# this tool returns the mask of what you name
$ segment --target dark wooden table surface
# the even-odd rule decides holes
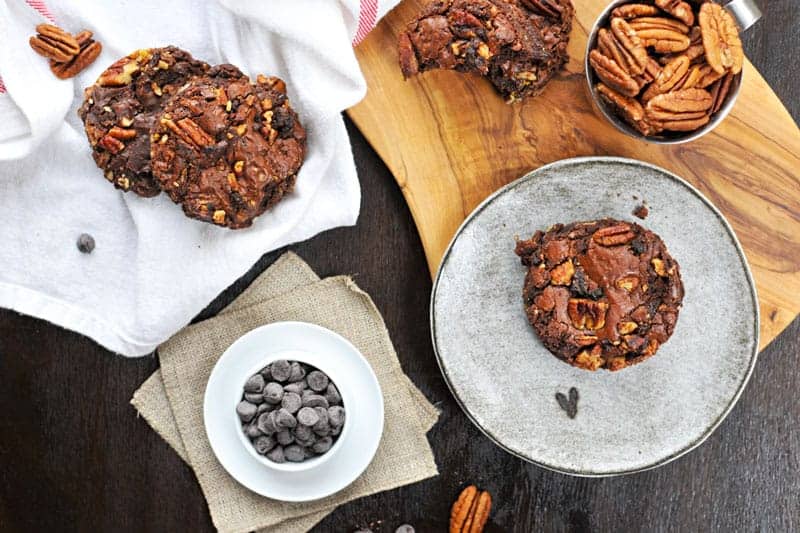
[[[464,484],[474,482],[492,492],[495,503],[490,524],[495,531],[695,531],[800,531],[800,319],[796,321],[762,353],[750,383],[732,413],[706,443],[688,455],[657,470],[621,478],[597,480],[573,478],[534,467],[501,451],[472,426],[451,398],[435,363],[429,336],[428,303],[431,286],[422,249],[407,207],[389,172],[356,129],[348,124],[363,192],[361,216],[356,227],[333,230],[292,247],[322,275],[353,273],[360,286],[370,293],[383,314],[405,371],[430,399],[442,408],[441,420],[429,435],[442,475],[411,486],[361,499],[338,509],[319,525],[317,531],[349,531],[372,524],[374,531],[391,531],[404,521],[416,525],[419,531],[445,531],[450,504]],[[89,339],[35,319],[0,310],[0,531],[213,531],[206,505],[192,472],[135,412],[128,403],[134,390],[158,367],[157,357],[126,359],[107,352]],[[796,58],[800,50],[800,6],[796,0],[760,0],[766,16],[745,38],[748,55],[781,97],[796,121],[800,120],[800,80]],[[204,317],[221,308],[280,254],[267,254],[247,275],[213,303]]]

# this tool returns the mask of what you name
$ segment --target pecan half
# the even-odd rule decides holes
[[[689,70],[690,62],[687,56],[681,55],[676,58],[671,62],[663,67],[652,83],[642,96],[642,101],[645,103],[656,96],[667,92],[673,89],[682,80]]]
[[[51,60],[50,64],[50,68],[54,75],[60,79],[67,79],[75,76],[94,62],[102,51],[102,45],[92,39],[93,35],[91,31],[85,30],[75,35],[80,47],[80,51],[69,62],[58,62]]]
[[[688,26],[692,26],[694,23],[694,14],[690,5],[686,1],[680,0],[655,0],[654,2],[656,6],[673,16]]]
[[[595,86],[596,90],[603,101],[613,108],[617,114],[621,116],[624,120],[638,131],[644,135],[650,135],[655,133],[652,127],[645,119],[644,107],[635,99],[625,96],[600,83]]]
[[[571,298],[568,302],[567,311],[573,326],[578,329],[599,330],[605,325],[606,315],[608,308],[608,303],[589,299],[577,298]]]
[[[713,102],[711,109],[711,114],[718,112],[724,103],[730,91],[734,75],[733,73],[729,73],[722,79],[713,84],[710,92],[712,96]]]
[[[593,241],[603,246],[614,246],[626,244],[632,240],[635,236],[634,232],[631,229],[630,225],[626,224],[619,224],[617,225],[605,227],[598,230],[592,235]]]
[[[173,120],[166,118],[162,118],[161,121],[166,127],[172,131],[187,144],[201,148],[209,146],[214,143],[214,139],[207,133],[195,122],[189,118],[180,119],[176,124]]]
[[[634,29],[622,18],[612,18],[610,25],[614,40],[614,48],[618,50],[618,56],[624,57],[625,67],[629,74],[638,75],[643,73],[648,63],[649,57],[645,48],[641,40]],[[615,60],[622,65],[615,55]]]
[[[741,73],[744,59],[744,53],[736,24],[732,16],[718,4],[711,2],[707,2],[702,5],[699,12],[699,23],[707,62],[717,73],[724,74],[728,69],[735,74]]]
[[[646,47],[651,47],[656,53],[667,53],[682,52],[689,48],[691,41],[688,36],[689,28],[677,21],[663,17],[648,17],[631,20],[630,25],[636,32]]]
[[[589,58],[590,64],[599,78],[607,85],[613,88],[624,95],[631,97],[637,95],[640,89],[638,84],[617,62],[601,53],[597,50],[591,50]]]
[[[140,66],[137,60],[131,56],[127,56],[116,61],[98,78],[97,83],[102,87],[107,87],[111,86],[115,87],[127,85],[132,81],[132,75],[140,70]]]
[[[481,533],[485,527],[491,508],[491,495],[486,491],[479,491],[474,485],[470,485],[463,490],[451,508],[449,531],[451,533]]]
[[[695,87],[703,78],[705,74],[701,65],[696,65],[691,68],[675,87],[676,90],[681,89],[687,89]]]
[[[40,24],[36,27],[37,35],[29,38],[29,43],[32,49],[40,55],[56,61],[69,61],[73,56],[79,52],[80,48],[76,39],[69,33],[56,26],[49,24]]]
[[[702,78],[697,82],[697,87],[702,88],[708,87],[722,78],[725,74],[721,74],[714,70],[711,66],[704,62],[701,67]]]
[[[628,20],[640,17],[648,17],[660,15],[660,10],[656,7],[652,5],[642,4],[627,4],[616,8],[612,11],[611,16],[623,18]]]
[[[646,115],[650,121],[658,125],[665,130],[676,131],[691,131],[703,126],[710,120],[709,111],[713,103],[711,95],[703,89],[691,88],[662,94],[655,97],[647,103],[645,110]]]

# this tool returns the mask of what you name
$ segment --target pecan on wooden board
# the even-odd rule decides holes
[[[479,491],[475,485],[470,485],[463,490],[452,506],[451,511],[449,533],[480,533],[483,531],[491,510],[491,495],[486,491]]]
[[[37,34],[29,39],[29,43],[32,49],[40,55],[49,59],[63,62],[71,60],[80,50],[77,40],[69,33],[56,26],[49,24],[39,24],[36,28]]]

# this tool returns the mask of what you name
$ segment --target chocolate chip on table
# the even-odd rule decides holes
[[[415,533],[415,531],[414,527],[408,524],[403,524],[396,529],[395,533]]]
[[[291,363],[287,360],[283,359],[281,360],[277,360],[272,363],[270,368],[272,376],[275,381],[282,382],[287,381],[291,374]]]
[[[312,446],[312,450],[316,453],[321,454],[328,452],[332,445],[332,437],[326,436],[316,441]]]
[[[76,245],[79,251],[82,253],[88,254],[92,252],[95,247],[95,241],[93,237],[89,234],[83,233],[77,238]]]
[[[323,407],[328,408],[329,406],[327,399],[324,396],[311,394],[307,396],[304,396],[302,402],[304,407]]]
[[[272,461],[278,463],[283,463],[286,461],[284,451],[284,449],[281,445],[276,446],[270,451],[265,456]]]
[[[265,381],[264,377],[260,374],[255,374],[249,378],[245,384],[244,387],[245,392],[254,393],[262,393],[265,385]]]
[[[253,442],[254,447],[259,454],[263,455],[265,454],[275,447],[276,441],[272,437],[268,436],[258,436]]]
[[[257,406],[247,401],[242,401],[237,404],[236,411],[240,418],[244,422],[249,422],[253,419],[257,412]]]
[[[337,388],[331,383],[329,383],[324,396],[327,400],[330,405],[340,404],[342,400]]]
[[[300,396],[293,392],[286,392],[282,399],[282,408],[292,414],[297,413],[300,409],[302,405],[302,401]]]
[[[290,382],[298,382],[302,380],[306,376],[306,372],[304,368],[297,362],[292,362],[291,367],[290,374],[288,380]]]
[[[292,443],[295,439],[293,434],[288,429],[284,429],[280,431],[275,435],[278,443],[284,446]]]
[[[318,392],[325,391],[329,383],[329,378],[323,373],[317,370],[314,370],[308,374],[307,379],[308,384],[311,389]]]
[[[297,424],[297,419],[290,413],[286,409],[282,408],[276,411],[275,420],[277,427],[282,428],[294,428]]]
[[[266,384],[263,390],[263,397],[266,402],[273,404],[279,404],[281,401],[284,394],[283,387],[279,383],[271,382]]]
[[[308,407],[304,407],[300,409],[297,415],[297,419],[302,425],[309,426],[314,426],[320,420],[317,412],[312,408]]]
[[[340,427],[343,425],[345,418],[345,411],[343,407],[339,406],[333,406],[328,409],[328,417],[330,425],[336,428]]]

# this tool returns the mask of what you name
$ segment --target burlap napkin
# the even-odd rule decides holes
[[[227,308],[216,317],[186,328],[159,348],[161,367],[136,392],[131,402],[147,421],[194,470],[208,503],[214,525],[221,531],[307,531],[339,505],[357,498],[427,478],[438,473],[425,435],[438,418],[438,412],[402,371],[381,317],[370,298],[347,277],[336,277],[322,280],[296,255],[288,252],[260,276]],[[257,326],[279,320],[297,320],[315,323],[339,332],[361,350],[376,372],[384,394],[385,422],[383,437],[375,458],[363,475],[342,492],[322,500],[300,504],[279,502],[256,495],[235,482],[216,460],[202,429],[202,401],[207,379],[220,354],[238,337]]]

